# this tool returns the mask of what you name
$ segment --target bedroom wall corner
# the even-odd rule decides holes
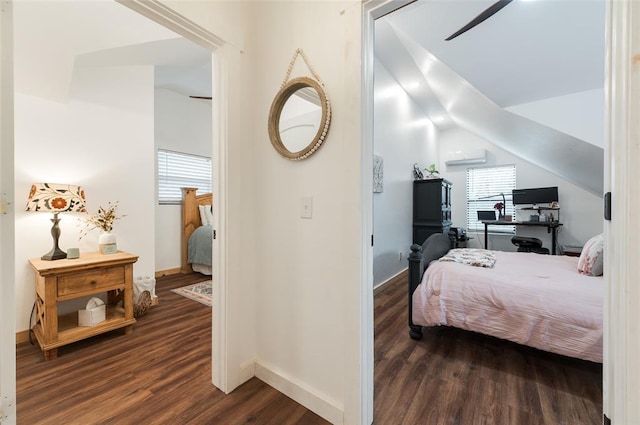
[[[76,70],[69,102],[62,103],[16,92],[16,192],[26,200],[31,183],[42,181],[62,182],[82,185],[87,195],[87,208],[91,213],[110,202],[119,202],[118,213],[127,215],[116,222],[114,228],[119,249],[136,254],[140,257],[134,265],[134,275],[154,275],[153,197],[153,67],[115,68],[106,70],[102,68]],[[16,214],[16,232],[23,236],[16,241],[16,273],[17,331],[29,329],[29,313],[33,300],[33,272],[27,263],[27,259],[39,257],[51,247],[49,215],[32,213],[18,210]],[[93,231],[80,240],[83,225],[78,214],[61,214],[61,248],[79,247],[81,252],[97,251],[98,231]],[[86,300],[61,304],[61,313],[79,309]],[[77,161],[77,152],[86,150],[81,162]],[[118,88],[104,89],[112,83]]]
[[[382,157],[383,183],[382,192],[373,193],[374,242],[373,251],[373,286],[377,286],[406,269],[408,256],[412,242],[413,186],[413,164],[417,163],[422,170],[432,163],[438,163],[438,131],[436,127],[380,62],[375,60],[374,104],[375,115],[374,126],[374,154]]]
[[[126,214],[114,227],[120,249],[140,256],[134,267],[134,276],[154,274],[154,221],[153,88],[154,78],[152,65],[141,65],[139,60],[129,67],[123,54],[114,65],[112,56],[106,55],[120,47],[165,38],[171,33],[158,25],[145,22],[122,6],[110,1],[81,1],[69,3],[31,2],[15,3],[14,15],[16,116],[15,189],[21,205],[25,201],[31,183],[42,181],[79,184],[86,190],[88,211],[95,212],[99,206],[118,201],[120,214]],[[16,211],[16,232],[22,236],[16,242],[16,310],[17,331],[27,329],[34,295],[33,274],[27,262],[29,258],[39,257],[51,247],[50,220],[43,214],[34,214]],[[81,252],[97,251],[97,230],[79,240],[82,223],[77,214],[62,214],[60,247],[79,247]],[[80,305],[70,304],[64,308],[77,309]],[[59,26],[63,21],[65,30],[61,32]]]

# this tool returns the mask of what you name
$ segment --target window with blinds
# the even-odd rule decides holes
[[[472,168],[467,169],[467,184],[466,188],[467,196],[467,230],[484,231],[484,226],[481,221],[478,221],[477,214],[478,209],[487,211],[492,210],[496,212],[496,218],[498,213],[494,207],[496,203],[506,201],[506,208],[504,214],[515,216],[515,208],[512,201],[512,190],[516,188],[516,165],[507,165],[507,166]],[[491,232],[502,233],[515,233],[515,226],[494,226]],[[504,194],[504,201],[502,194]]]
[[[198,188],[197,194],[207,193],[211,192],[212,185],[211,181],[212,169],[211,158],[172,151],[159,149],[157,159],[157,174],[158,200],[159,204],[180,204],[182,198],[181,187],[193,187]]]

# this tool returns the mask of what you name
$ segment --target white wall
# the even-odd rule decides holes
[[[255,195],[260,206],[255,237],[261,249],[256,264],[261,276],[257,287],[257,360],[263,377],[274,378],[284,392],[304,400],[333,422],[357,423],[358,408],[360,291],[360,109],[360,3],[355,2],[259,2],[252,4],[254,28],[247,40],[247,51],[255,52],[252,61],[261,74],[253,88],[255,123],[252,130],[257,177],[250,193]],[[270,105],[279,88],[293,54],[297,48],[302,48],[324,84],[333,108],[331,127],[326,141],[318,151],[306,161],[294,162],[281,158],[269,143],[266,124]],[[300,219],[300,201],[303,196],[313,196],[313,219]],[[299,60],[291,77],[311,74]]]
[[[437,130],[433,123],[426,118],[424,113],[393,78],[382,64],[376,60],[375,67],[374,106],[375,110],[374,131],[374,153],[383,157],[384,165],[384,188],[382,193],[374,193],[373,198],[374,233],[373,264],[374,286],[384,282],[401,271],[407,268],[407,258],[412,240],[413,164],[417,162],[422,170],[432,163],[438,163]]]
[[[25,213],[23,208],[31,183],[43,181],[83,185],[87,194],[88,210],[92,212],[109,201],[119,201],[119,213],[128,215],[114,225],[119,248],[141,256],[134,266],[134,276],[154,273],[153,99],[153,66],[142,66],[99,68],[77,67],[76,57],[86,53],[112,49],[126,45],[177,37],[172,32],[111,1],[78,1],[71,2],[19,2],[14,5],[14,62],[16,101],[15,110],[15,147],[16,231],[20,236],[16,242],[16,303],[17,331],[27,329],[34,296],[33,273],[27,263],[27,259],[41,256],[51,248],[50,221],[45,214]],[[60,248],[79,246],[82,251],[97,251],[97,232],[78,241],[81,224],[76,215],[62,214]],[[61,310],[78,308],[74,305],[66,305]],[[134,63],[143,63],[144,59],[136,57]]]
[[[226,169],[222,176],[226,190],[226,227],[221,229],[218,243],[226,248],[226,301],[228,391],[255,374],[286,394],[335,423],[358,424],[360,415],[360,349],[359,345],[360,299],[360,81],[360,2],[177,2],[166,1],[169,7],[227,41],[223,53],[226,72],[223,78],[228,93],[222,137],[226,139]],[[333,108],[333,119],[326,143],[309,159],[298,163],[280,158],[269,142],[267,130],[268,113],[294,52],[299,47],[303,48],[324,83]],[[313,196],[313,219],[300,219],[300,200],[302,196]],[[305,64],[299,62],[292,77],[296,77]]]
[[[600,147],[604,148],[604,88],[570,94],[505,108],[506,110],[530,119]]]
[[[155,96],[154,126],[155,130],[155,149],[165,149],[196,155],[212,157],[212,115],[211,102],[202,100],[191,99],[187,96],[165,89],[155,89]],[[181,205],[158,205],[156,200],[155,207],[155,271],[160,271],[178,268],[181,264]]]
[[[148,275],[154,271],[153,146],[153,67],[105,68],[80,69],[75,71],[68,103],[61,103],[16,92],[15,119],[15,184],[18,204],[24,205],[32,182],[47,182],[79,184],[86,190],[88,212],[93,212],[110,201],[119,201],[119,212],[127,216],[115,222],[114,229],[119,249],[139,255],[139,260],[134,266],[134,275]],[[17,331],[28,329],[28,319],[34,299],[34,273],[28,264],[27,259],[40,257],[52,247],[50,214],[30,213],[18,207],[16,213],[16,234],[21,235],[16,241],[16,297]],[[94,231],[79,241],[82,224],[77,214],[62,214],[60,245],[63,250],[72,247],[80,247],[81,252],[97,251],[98,231]]]
[[[558,235],[559,243],[565,245],[582,245],[591,237],[602,232],[602,198],[594,195],[522,159],[509,154],[477,136],[464,130],[457,128],[440,133],[440,152],[483,148],[487,150],[487,163],[480,166],[488,166],[516,164],[516,188],[525,188],[558,186],[560,211],[560,219],[563,225]],[[446,166],[443,159],[440,165],[442,176],[453,182],[452,193],[452,218],[453,226],[466,228],[466,170],[468,166]],[[517,235],[539,237],[545,247],[551,248],[551,239],[546,230],[521,226],[517,228]],[[510,239],[512,235],[490,235],[488,248],[493,249],[516,251],[516,247],[511,244]],[[484,244],[484,232],[468,234],[474,239],[467,246],[480,247]]]

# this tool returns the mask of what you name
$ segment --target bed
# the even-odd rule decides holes
[[[203,223],[201,212],[207,210],[212,213],[213,197],[211,193],[196,195],[197,188],[182,188],[182,226],[181,249],[181,273],[189,273],[193,271],[208,275],[212,274],[212,236],[213,228],[211,223]]]
[[[451,257],[449,238],[441,233],[429,237],[423,246],[413,245],[409,260],[409,294],[408,301],[410,336],[414,339],[422,339],[422,327],[449,326],[489,335],[546,351],[594,362],[602,362],[604,280],[601,276],[588,276],[578,272],[578,257],[542,255],[531,253],[476,250],[495,255],[495,263],[491,268],[473,266],[454,261],[439,261],[444,256]]]

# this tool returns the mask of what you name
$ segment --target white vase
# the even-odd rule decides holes
[[[98,240],[100,252],[103,254],[112,254],[117,252],[116,235],[109,232],[105,232],[100,234]]]

